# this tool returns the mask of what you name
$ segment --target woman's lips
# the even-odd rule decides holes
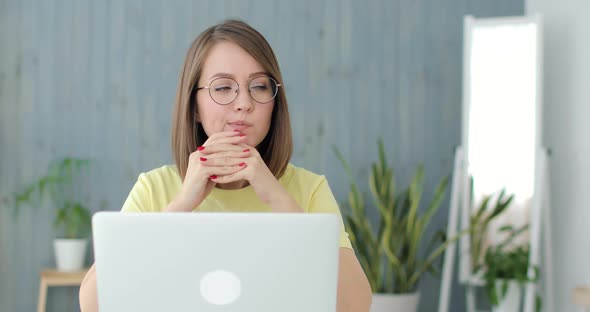
[[[233,131],[234,130],[242,131],[250,127],[250,125],[246,123],[241,122],[237,122],[235,123],[229,123],[230,129],[231,127]]]

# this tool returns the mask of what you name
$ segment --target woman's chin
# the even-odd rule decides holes
[[[257,146],[259,143],[254,140],[250,139],[247,138],[244,142],[244,144],[248,145],[249,146],[257,147]]]

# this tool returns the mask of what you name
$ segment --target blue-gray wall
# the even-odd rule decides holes
[[[51,242],[55,233],[51,227],[53,216],[50,208],[26,209],[16,219],[11,216],[7,196],[42,173],[49,162],[66,155],[94,158],[86,202],[94,210],[118,210],[140,172],[171,162],[169,139],[171,109],[180,66],[191,39],[207,27],[228,17],[238,17],[250,23],[265,35],[277,54],[283,72],[292,115],[295,142],[294,163],[327,175],[337,199],[344,200],[347,192],[346,177],[331,151],[331,144],[336,144],[352,164],[360,182],[366,189],[367,169],[376,156],[376,137],[384,137],[390,160],[396,168],[400,183],[406,184],[417,165],[423,161],[426,169],[426,190],[431,190],[441,177],[451,172],[453,149],[460,142],[462,35],[462,15],[494,16],[523,14],[523,0],[492,0],[260,1],[94,1],[85,0],[34,1],[0,0],[0,196],[0,311],[31,311],[35,309],[38,290],[38,273],[41,268],[54,266]],[[48,312],[77,310],[77,291],[72,288],[54,288],[49,291]],[[422,299],[420,311],[434,311],[437,304],[439,281],[427,276],[421,283]],[[434,227],[445,227],[447,200],[433,223]],[[454,289],[453,311],[464,311],[458,287]]]

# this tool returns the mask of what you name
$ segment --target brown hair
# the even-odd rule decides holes
[[[279,84],[283,84],[281,73],[274,52],[266,40],[260,33],[244,22],[237,20],[228,20],[211,27],[202,32],[192,43],[186,55],[183,67],[180,76],[175,99],[171,133],[172,137],[172,150],[178,170],[183,181],[186,174],[190,154],[196,150],[198,146],[203,145],[208,138],[201,123],[197,121],[198,107],[196,100],[196,85],[199,81],[208,51],[219,41],[230,41],[238,45],[253,57]],[[257,148],[264,161],[275,177],[279,178],[284,172],[289,162],[293,150],[292,135],[285,91],[283,87],[280,87],[274,105],[269,132]]]

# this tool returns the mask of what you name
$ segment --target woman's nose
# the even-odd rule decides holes
[[[234,105],[234,109],[240,111],[244,110],[249,111],[253,110],[255,104],[250,96],[250,95],[247,89],[244,89],[240,88],[238,92],[238,94],[233,104]]]

